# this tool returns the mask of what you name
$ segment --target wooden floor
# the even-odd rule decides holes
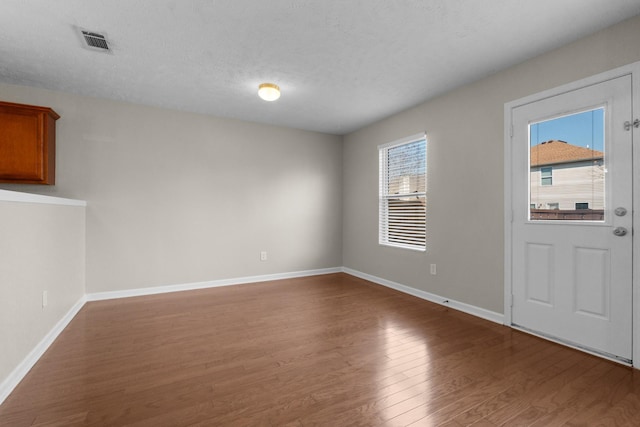
[[[88,303],[0,408],[0,426],[347,426],[473,426],[640,425],[640,371],[610,362],[340,273],[306,278]]]

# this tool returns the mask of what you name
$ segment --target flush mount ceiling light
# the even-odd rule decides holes
[[[264,100],[267,101],[273,101],[277,100],[280,96],[280,89],[278,85],[271,83],[263,83],[259,85],[258,95]]]

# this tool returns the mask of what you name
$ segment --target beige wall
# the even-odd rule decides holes
[[[63,117],[58,121],[58,171],[56,187],[1,185],[5,188],[87,200],[86,291],[90,293],[332,267],[340,265],[497,312],[502,312],[503,268],[503,103],[640,59],[640,16],[577,42],[451,92],[346,136],[343,145],[340,137],[141,106],[27,87],[0,84],[0,100],[50,106]],[[428,246],[426,254],[377,245],[378,145],[423,131],[428,135]],[[438,264],[438,276],[428,275],[430,262]],[[269,252],[268,262],[258,261],[261,249]]]
[[[341,266],[342,205],[342,152],[341,137],[110,101],[20,86],[0,85],[0,99],[4,101],[50,106],[62,116],[57,123],[57,183],[55,187],[12,185],[2,184],[0,188],[87,200],[87,293],[130,289],[334,267]],[[268,261],[260,262],[259,257],[261,250],[268,250]]]
[[[503,235],[504,103],[640,60],[640,16],[586,38],[456,90],[346,136],[344,142],[344,208],[343,263],[346,267],[459,301],[503,313]],[[427,252],[422,253],[379,246],[377,240],[378,153],[376,146],[426,130],[428,139]],[[437,264],[437,276],[428,275],[431,262]]]
[[[0,385],[10,374],[84,295],[85,253],[85,208],[80,206],[66,206],[3,201],[0,193],[0,347]],[[48,291],[48,306],[42,307],[42,291]],[[0,394],[6,390],[0,389]]]

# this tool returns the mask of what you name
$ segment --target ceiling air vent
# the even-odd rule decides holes
[[[105,36],[100,34],[87,31],[81,30],[81,33],[88,48],[90,48],[93,50],[106,51],[110,50]]]

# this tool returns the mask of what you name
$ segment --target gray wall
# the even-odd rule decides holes
[[[344,138],[344,206],[343,265],[349,268],[499,313],[503,313],[503,237],[504,103],[516,99],[640,60],[640,16],[561,48],[456,90],[348,135]],[[428,139],[427,252],[422,253],[379,246],[377,242],[378,168],[377,145],[426,130]],[[431,276],[428,269],[431,263],[437,264],[437,276]]]
[[[21,86],[0,85],[0,99],[4,101],[49,106],[62,116],[57,123],[57,184],[53,187],[2,184],[0,188],[87,200],[87,293],[112,291],[342,266],[342,150],[341,137],[91,98]],[[259,257],[261,250],[268,250],[268,261],[260,262]]]
[[[0,195],[0,386],[14,369],[36,346],[85,294],[84,280],[85,268],[85,207],[3,201],[3,194]],[[48,291],[48,306],[42,307],[42,291]],[[7,390],[0,387],[0,395]]]
[[[58,122],[58,184],[54,187],[4,185],[0,188],[87,200],[87,293],[109,291],[342,266],[502,313],[503,273],[503,105],[507,101],[640,60],[640,16],[582,40],[456,90],[344,137],[340,137],[109,101],[27,87],[0,84],[0,100],[49,106],[63,116]],[[377,246],[377,145],[422,131],[428,131],[428,251],[422,253]],[[438,264],[438,276],[428,275],[428,264]],[[259,262],[259,251],[269,251],[269,262]]]

